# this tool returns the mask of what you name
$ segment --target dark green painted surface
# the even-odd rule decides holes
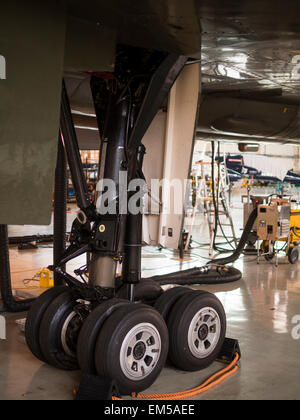
[[[66,43],[64,67],[65,71],[77,71],[92,72],[103,71],[114,72],[115,57],[116,35],[115,31],[104,26],[96,22],[91,22],[76,18],[69,17],[67,22]]]
[[[65,13],[60,2],[51,1],[48,6],[45,2],[27,1],[27,2],[13,0],[1,5],[0,24],[0,54],[6,58],[7,69],[6,80],[0,80],[0,224],[46,224],[50,222],[52,194],[58,135],[61,81],[63,68],[65,28]]]

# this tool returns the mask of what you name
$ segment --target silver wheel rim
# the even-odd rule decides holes
[[[194,317],[190,325],[188,333],[188,345],[190,350],[194,357],[201,359],[208,357],[215,349],[219,341],[221,333],[221,323],[220,318],[218,314],[214,309],[209,307],[205,307],[198,311]]]
[[[75,353],[70,349],[67,343],[67,339],[66,335],[67,333],[68,327],[70,323],[77,314],[74,311],[70,313],[70,314],[66,319],[61,332],[61,341],[63,349],[68,356],[72,357],[76,357]]]
[[[120,366],[125,376],[130,380],[137,381],[144,379],[152,373],[160,358],[161,352],[161,338],[158,330],[154,325],[147,323],[141,323],[130,330],[126,336],[123,342],[120,353]]]

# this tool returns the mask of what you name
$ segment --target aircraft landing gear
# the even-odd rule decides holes
[[[219,301],[211,294],[178,287],[164,293],[159,284],[151,280],[141,280],[142,214],[121,213],[122,198],[119,190],[109,198],[100,193],[97,208],[90,200],[84,175],[66,87],[64,83],[62,92],[61,129],[77,201],[80,211],[72,227],[69,246],[59,259],[56,254],[54,270],[57,281],[66,285],[47,292],[38,299],[29,311],[26,329],[27,342],[33,353],[40,359],[59,369],[71,370],[81,368],[84,374],[98,375],[114,379],[122,395],[142,391],[151,386],[162,370],[168,356],[176,366],[186,370],[202,369],[214,360],[225,338],[226,322],[224,311]],[[99,128],[105,127],[103,136],[106,140],[101,164],[102,178],[111,180],[120,190],[120,174],[125,175],[128,183],[134,179],[143,179],[142,167],[145,150],[141,141],[152,120],[157,113],[178,75],[187,61],[186,57],[123,47],[119,50],[114,83],[110,79],[104,81],[94,75],[91,79],[91,86]],[[87,253],[91,256],[88,266],[75,271],[76,278],[65,271],[67,262]],[[122,263],[122,278],[116,279],[117,262]],[[103,121],[104,109],[109,109],[107,120]],[[109,213],[108,209],[115,209],[115,212]],[[100,102],[104,97],[107,103]],[[102,207],[108,211],[102,213]]]

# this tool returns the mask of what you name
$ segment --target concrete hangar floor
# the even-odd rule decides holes
[[[243,272],[243,278],[239,282],[220,286],[192,287],[215,293],[224,306],[227,316],[227,336],[238,339],[241,347],[242,357],[238,372],[219,386],[193,399],[210,400],[280,399],[289,400],[298,399],[300,390],[299,379],[300,370],[299,357],[299,330],[298,325],[300,302],[300,280],[299,263],[293,266],[287,262],[285,256],[280,257],[278,267],[263,260],[257,265],[253,256],[243,256],[234,265]],[[24,335],[17,321],[25,318],[26,314],[3,314],[7,321],[7,340],[1,340],[0,351],[0,400],[73,400],[73,389],[80,383],[81,371],[70,372],[60,371],[42,363],[31,354],[25,343]],[[34,283],[30,284],[33,288],[27,290],[23,282],[24,278],[30,278],[42,267],[48,265],[52,257],[52,247],[41,247],[37,250],[29,251],[19,251],[15,248],[10,249],[13,284],[17,294],[26,295],[41,293],[41,289],[34,289]],[[147,277],[157,274],[193,267],[197,264],[205,264],[208,254],[207,248],[196,248],[192,251],[191,260],[181,264],[173,259],[174,255],[168,250],[161,251],[151,247],[145,247],[143,253],[143,275]],[[197,386],[213,373],[221,368],[219,363],[215,362],[212,366],[202,372],[188,373],[177,370],[168,365],[147,393],[177,392]],[[208,233],[204,222],[201,228],[197,228],[193,234],[194,239],[206,242]],[[234,205],[233,216],[235,221],[241,220],[240,214],[242,208],[237,199]],[[10,227],[10,234],[26,234],[26,228]],[[68,219],[70,224],[76,209],[71,207]],[[50,227],[38,233],[46,233]]]

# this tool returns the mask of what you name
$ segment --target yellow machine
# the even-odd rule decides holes
[[[258,246],[258,263],[260,255],[263,255],[267,261],[271,261],[275,256],[277,257],[279,251],[275,247],[276,242],[284,242],[284,247],[280,250],[285,250],[287,256],[291,264],[296,264],[299,259],[299,251],[298,246],[300,242],[300,210],[291,210],[291,199],[273,198],[268,205],[262,205],[258,206],[257,228],[258,245],[260,240],[262,242],[260,248]]]
[[[53,272],[46,268],[43,268],[40,272],[36,274],[36,278],[39,280],[39,284],[41,288],[50,288],[54,287],[54,281]]]
[[[290,241],[291,243],[295,243],[300,241],[300,210],[291,210],[290,229],[291,227],[290,237]]]

